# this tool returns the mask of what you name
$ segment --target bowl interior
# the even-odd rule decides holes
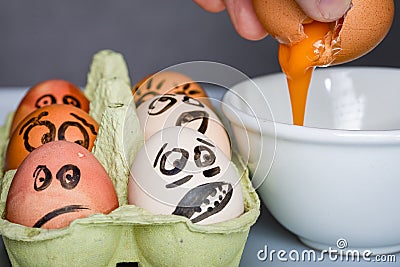
[[[399,110],[400,88],[400,69],[371,67],[330,67],[322,69],[318,69],[314,72],[308,95],[305,119],[305,126],[319,128],[349,130],[389,130],[400,129],[400,114]],[[262,120],[274,120],[279,123],[292,124],[291,106],[285,76],[279,73],[253,79],[254,83],[248,81],[235,85],[230,92],[232,94],[226,100],[240,112]],[[242,117],[243,123],[246,124],[246,118]]]

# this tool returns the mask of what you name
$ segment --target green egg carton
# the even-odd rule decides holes
[[[4,173],[0,166],[0,211],[2,215],[0,221],[0,231],[11,262],[13,266],[115,266],[119,263],[138,263],[138,266],[238,266],[250,228],[256,221],[259,215],[260,200],[251,185],[247,169],[235,155],[233,161],[238,173],[240,173],[246,211],[238,218],[210,225],[195,225],[188,218],[172,215],[155,215],[141,208],[127,204],[127,189],[130,165],[143,143],[143,139],[134,107],[131,102],[132,98],[127,67],[121,54],[108,50],[98,52],[94,57],[88,76],[88,83],[85,89],[85,93],[91,102],[91,114],[100,124],[97,138],[92,152],[108,172],[117,192],[120,207],[107,215],[99,214],[73,221],[67,228],[53,229],[32,228],[9,222],[4,217],[5,205],[8,192],[15,170]],[[0,162],[4,163],[4,155],[12,114],[10,114],[6,124],[0,128]]]

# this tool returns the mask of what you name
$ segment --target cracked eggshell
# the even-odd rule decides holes
[[[31,153],[22,163],[18,169],[11,184],[6,203],[6,220],[30,227],[38,227],[50,229],[67,227],[74,219],[87,217],[92,214],[99,213],[107,214],[118,207],[118,202],[116,193],[112,183],[106,171],[93,155],[89,151],[77,144],[65,141],[55,141],[41,146]]]
[[[333,40],[331,47],[325,47],[332,55],[332,65],[344,63],[355,59],[362,56],[370,51],[380,43],[389,31],[394,17],[394,0],[352,0],[352,6],[342,20],[332,24],[332,28],[337,36]],[[306,37],[302,24],[311,22],[312,20],[308,18],[294,0],[253,0],[253,4],[256,14],[266,31],[281,43],[288,44],[293,44],[297,43]],[[340,50],[336,53],[336,47],[340,47]]]
[[[241,215],[244,210],[243,196],[240,181],[240,176],[230,161],[218,147],[206,136],[192,129],[184,127],[171,127],[158,132],[146,141],[136,158],[131,168],[131,176],[128,187],[128,202],[143,208],[155,214],[172,214],[186,217],[195,223],[208,224],[220,222],[235,218]]]
[[[203,104],[198,99],[183,95],[166,94],[153,97],[140,105],[137,109],[137,113],[141,127],[143,130],[145,140],[149,139],[153,134],[165,128],[176,126],[182,126],[194,129],[204,134],[212,140],[225,154],[230,160],[231,156],[231,143],[227,132],[220,120],[213,110]]]

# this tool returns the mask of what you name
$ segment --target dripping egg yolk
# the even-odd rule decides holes
[[[308,90],[311,80],[312,74],[316,66],[327,65],[334,61],[334,51],[340,49],[331,44],[338,44],[335,35],[340,24],[336,23],[325,23],[315,21],[311,23],[303,25],[306,38],[295,44],[290,45],[284,44],[280,44],[279,49],[279,60],[282,70],[286,75],[292,109],[293,124],[303,126],[305,113]]]

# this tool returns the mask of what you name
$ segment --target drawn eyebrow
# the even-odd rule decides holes
[[[212,177],[220,173],[221,170],[219,166],[215,167],[214,168],[203,171],[203,175],[208,178],[211,177]]]
[[[70,115],[74,117],[80,121],[86,126],[89,128],[92,133],[92,134],[97,135],[97,133],[95,129],[95,126],[89,123],[83,118],[73,113],[70,113]]]
[[[47,116],[49,113],[47,111],[43,111],[45,112],[41,112],[37,117],[32,118],[25,123],[21,128],[19,132],[19,135],[21,135],[25,128],[26,127],[31,124],[31,123],[35,121],[39,121],[42,117]]]
[[[153,168],[155,168],[157,165],[159,159],[165,148],[168,144],[169,143],[165,143],[161,148],[158,153],[153,164]]]
[[[159,82],[159,83],[156,87],[157,91],[158,90],[161,88],[165,81],[165,79],[163,79],[163,80]]]
[[[196,140],[202,143],[212,147],[216,147],[214,145],[206,141],[201,138],[196,138]]]
[[[152,85],[153,77],[151,77],[148,81],[147,85],[147,89],[150,89]]]

